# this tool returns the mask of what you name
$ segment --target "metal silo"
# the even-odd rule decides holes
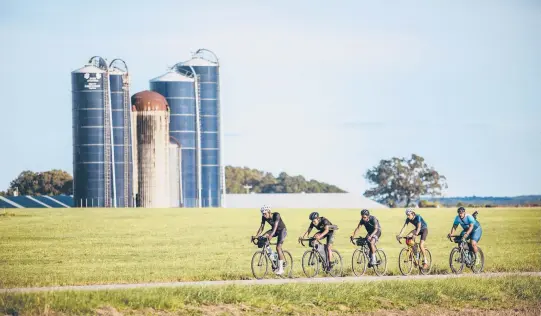
[[[169,159],[170,193],[170,207],[174,208],[183,207],[182,194],[182,160],[181,145],[179,141],[172,137],[170,137],[169,152]]]
[[[166,98],[170,108],[170,136],[179,141],[181,146],[182,155],[181,159],[182,169],[182,198],[184,207],[196,207],[200,206],[199,192],[201,187],[199,163],[200,156],[198,151],[199,145],[199,122],[198,99],[197,86],[194,77],[172,71],[151,80],[150,81],[150,90],[158,92]]]
[[[121,207],[133,207],[133,171],[132,148],[131,121],[131,112],[129,88],[129,75],[127,66],[124,61],[118,59],[114,59],[109,66],[109,71],[112,115],[114,154],[114,181],[116,200],[116,206]]]
[[[169,111],[166,99],[158,93],[150,91],[143,91],[132,96],[133,112],[136,121],[137,139],[138,182],[139,206],[150,208],[166,208],[170,207],[169,180],[169,146],[170,142],[169,133]]]
[[[73,148],[74,196],[74,206],[79,207],[109,207],[111,203],[111,193],[110,178],[111,174],[110,153],[110,117],[108,111],[110,109],[108,80],[107,75],[107,65],[103,59],[96,58],[98,67],[90,64],[71,73],[72,89]]]
[[[204,49],[199,49],[192,57],[189,61],[176,65],[176,70],[180,72],[188,72],[195,71],[199,82],[200,100],[200,126],[201,132],[200,145],[201,155],[201,198],[203,207],[214,207],[225,206],[225,175],[222,156],[222,134],[220,105],[219,62],[217,56],[211,51]]]

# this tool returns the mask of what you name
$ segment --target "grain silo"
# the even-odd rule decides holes
[[[169,152],[169,160],[170,194],[170,207],[174,208],[183,207],[182,194],[182,158],[181,145],[179,141],[172,137],[170,137]]]
[[[188,75],[172,71],[151,80],[150,81],[150,89],[159,93],[165,97],[170,108],[170,136],[179,141],[181,146],[182,156],[182,198],[184,207],[200,207],[200,193],[201,183],[200,176],[199,131],[199,120],[197,83],[192,74]]]
[[[92,59],[87,65],[71,73],[72,91],[73,165],[74,179],[73,183],[74,195],[74,206],[79,207],[110,207],[112,203],[110,150],[111,137],[110,102],[109,95],[109,79],[107,75],[107,65],[102,58],[97,57]]]
[[[137,146],[136,153],[137,157],[138,195],[138,206],[150,208],[166,208],[170,206],[170,198],[169,193],[170,189],[169,172],[169,146],[170,142],[169,133],[169,108],[166,99],[161,95],[155,92],[149,91],[142,91],[132,96],[132,108],[134,119],[136,123]]]
[[[175,68],[178,72],[190,72],[194,71],[199,84],[200,102],[200,141],[201,163],[200,167],[201,171],[201,205],[204,207],[214,207],[225,206],[225,175],[222,156],[222,133],[220,105],[219,61],[216,55],[211,51],[204,49],[199,49],[190,60],[176,65]]]
[[[132,134],[131,131],[131,110],[129,89],[130,85],[128,68],[124,60],[114,59],[109,66],[109,70],[111,101],[114,151],[113,155],[114,161],[114,190],[116,198],[116,206],[121,207],[132,207],[134,203],[133,184]]]

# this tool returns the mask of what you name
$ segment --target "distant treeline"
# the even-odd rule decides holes
[[[226,192],[241,194],[248,191],[243,186],[251,186],[248,192],[260,193],[299,193],[303,192],[308,193],[343,193],[347,192],[336,186],[314,180],[307,180],[301,175],[291,176],[284,172],[280,173],[278,177],[274,177],[272,173],[266,172],[260,170],[243,167],[226,166],[225,170],[226,186]]]
[[[475,196],[467,197],[430,198],[426,199],[431,202],[439,202],[440,205],[445,206],[485,207],[506,206],[541,206],[541,195],[523,195],[525,196],[505,197],[492,197],[494,196],[482,197]]]

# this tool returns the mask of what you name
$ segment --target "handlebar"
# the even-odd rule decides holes
[[[304,243],[302,242],[305,241],[311,242],[317,239],[314,238],[312,237],[310,238],[299,238],[298,240],[299,244],[300,242],[302,246],[305,247]]]
[[[402,244],[401,239],[413,239],[415,242],[415,238],[418,236],[407,237],[409,236],[398,236],[397,234],[396,238],[399,243]]]
[[[259,237],[263,237],[265,236],[251,236],[251,242],[255,245],[257,245],[257,241]],[[266,243],[269,245],[275,245],[278,243],[271,243],[269,239],[265,237],[266,238]]]

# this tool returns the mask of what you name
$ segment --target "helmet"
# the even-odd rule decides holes
[[[412,208],[408,208],[405,210],[405,214],[408,215],[411,213],[414,213],[414,210]]]
[[[459,207],[457,211],[457,213],[465,212],[465,208],[463,207]]]
[[[319,217],[319,213],[317,212],[312,212],[309,216],[309,218],[311,221]]]
[[[369,210],[365,209],[363,209],[360,214],[362,215],[360,216],[369,216],[370,214]]]
[[[270,212],[271,210],[270,206],[267,205],[263,205],[260,210],[262,214],[267,213],[265,212]]]

